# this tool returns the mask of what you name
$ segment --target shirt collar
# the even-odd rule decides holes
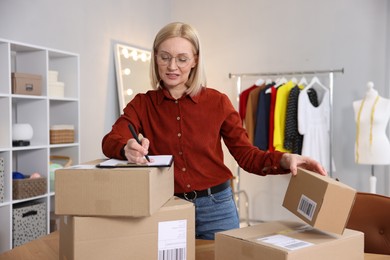
[[[157,99],[157,103],[160,104],[162,103],[164,99],[175,100],[175,99],[171,97],[168,90],[164,88],[159,88],[158,90]],[[186,95],[180,99],[186,98],[188,98],[191,100],[195,103],[198,103],[201,95],[203,94],[203,88],[202,90],[198,95],[194,96]]]

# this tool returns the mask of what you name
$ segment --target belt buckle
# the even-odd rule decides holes
[[[194,194],[193,198],[191,198],[187,197],[187,194],[189,193],[184,193],[184,198],[188,201],[192,202],[193,201],[197,198],[197,192],[195,191],[191,191],[193,194],[194,192]]]

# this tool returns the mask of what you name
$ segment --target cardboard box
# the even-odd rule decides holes
[[[283,202],[283,206],[304,221],[312,226],[324,231],[331,232],[338,234],[342,234],[345,228],[355,200],[356,190],[348,186],[329,177],[325,176],[306,170],[299,168],[297,176],[291,177]]]
[[[154,213],[172,197],[174,193],[174,182],[173,163],[171,167],[162,167],[118,168],[102,169],[94,167],[100,161],[95,161],[91,163],[55,170],[55,213],[59,215],[102,216],[132,216],[136,217],[145,216],[149,216]]]
[[[12,80],[12,93],[14,94],[29,95],[41,95],[42,81],[42,76],[40,75],[31,74],[23,73],[17,73],[15,72],[11,74]]]
[[[51,97],[60,98],[64,98],[65,89],[64,88],[65,85],[64,82],[49,82],[48,87],[48,96]]]
[[[113,259],[117,260],[126,259],[148,260],[153,259],[180,259],[195,260],[195,209],[193,203],[184,200],[173,196],[162,208],[150,217],[135,218],[127,217],[113,217],[109,218],[93,217],[61,216],[60,231],[60,259],[73,260],[83,260],[88,259],[101,260]],[[158,258],[158,254],[171,254],[172,258]],[[175,253],[177,257],[173,257]]]
[[[195,242],[195,259],[200,260],[213,260],[216,258],[214,257],[215,251],[214,247],[215,241],[213,240],[206,240],[196,239]]]
[[[16,247],[26,243],[43,236],[47,234],[47,213],[46,215],[47,207],[45,201],[30,201],[28,202],[19,203],[14,206],[12,210],[13,214],[12,229],[13,247]]]
[[[215,247],[215,260],[297,260],[307,259],[324,260],[364,260],[364,235],[362,232],[346,229],[343,235],[339,235],[323,232],[310,226],[305,223],[283,222],[268,222],[249,227],[222,232],[216,234]]]

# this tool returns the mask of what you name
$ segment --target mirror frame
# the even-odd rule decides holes
[[[114,45],[114,49],[115,65],[117,84],[117,89],[119,105],[119,111],[121,115],[124,109],[129,101],[138,93],[143,93],[147,91],[152,89],[151,87],[149,73],[150,67],[151,51],[144,49],[139,48],[126,44],[118,43]],[[126,83],[125,82],[130,80],[133,79],[134,85]],[[133,71],[141,73],[137,75],[132,75]],[[134,77],[130,78],[132,79],[126,78],[130,76],[130,75]],[[147,66],[147,69],[142,67]]]

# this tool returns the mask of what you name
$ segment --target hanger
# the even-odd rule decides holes
[[[258,79],[255,83],[256,86],[259,86],[263,85],[265,81],[264,80],[260,78],[261,79]]]
[[[286,83],[287,83],[287,79],[284,77],[277,79],[276,83],[275,88],[277,88]]]
[[[298,85],[301,86],[299,85],[307,86],[308,84],[307,79],[303,76],[299,82]]]
[[[299,83],[298,82],[297,78],[295,77],[293,77],[290,81],[295,84]]]
[[[314,85],[318,85],[319,86],[325,90],[328,91],[328,88],[320,82],[319,78],[316,76],[314,76],[310,82],[305,88],[306,89],[313,87]]]
[[[276,83],[270,78],[268,79],[267,80],[266,85],[272,84],[273,86],[270,87],[265,90],[265,94],[270,94],[272,92],[272,88],[276,86]]]

